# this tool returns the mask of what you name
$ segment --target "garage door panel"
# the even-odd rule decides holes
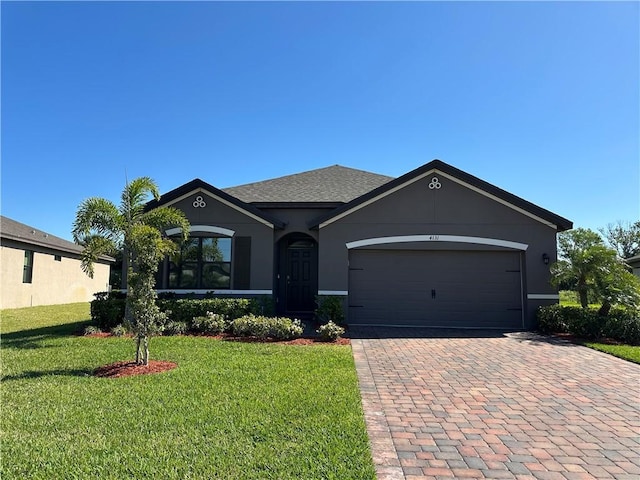
[[[350,323],[371,324],[391,324],[425,326],[485,328],[520,328],[522,324],[522,313],[520,260],[518,252],[432,251],[353,250],[350,256],[349,319]]]

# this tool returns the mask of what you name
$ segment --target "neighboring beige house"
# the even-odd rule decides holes
[[[109,257],[103,257],[95,265],[93,280],[81,270],[80,263],[82,247],[63,239],[5,217],[0,216],[0,308],[15,308],[42,305],[60,304],[92,301],[94,293],[109,290],[110,265],[114,260]]]

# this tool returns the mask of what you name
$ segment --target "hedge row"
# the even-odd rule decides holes
[[[169,322],[190,324],[195,317],[205,316],[209,312],[221,315],[225,318],[231,320],[248,315],[271,314],[272,306],[270,299],[220,298],[179,298],[158,298],[157,303],[161,311],[168,313]],[[102,292],[95,295],[96,299],[91,302],[91,318],[101,330],[108,331],[124,321],[126,298],[125,294],[121,292]]]
[[[568,333],[582,338],[591,339],[608,338],[632,345],[640,344],[640,316],[626,310],[618,309],[612,309],[607,316],[599,315],[596,309],[586,309],[578,307],[555,305],[540,307],[538,314],[538,329],[544,333]]]

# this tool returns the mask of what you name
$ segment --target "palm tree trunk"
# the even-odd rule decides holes
[[[141,356],[142,350],[141,337],[138,335],[136,338],[136,357],[135,361],[137,365],[140,365],[142,361]]]
[[[143,365],[147,366],[149,363],[149,340],[148,336],[144,336],[143,341],[144,348],[143,357]]]
[[[579,296],[580,301],[582,308],[588,308],[588,291],[586,281],[587,280],[583,278],[579,278],[577,285],[577,288]]]

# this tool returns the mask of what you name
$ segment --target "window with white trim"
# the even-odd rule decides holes
[[[191,236],[188,240],[182,243],[179,251],[169,257],[167,286],[171,289],[229,289],[231,282],[231,253],[232,239],[228,237],[217,237]]]

